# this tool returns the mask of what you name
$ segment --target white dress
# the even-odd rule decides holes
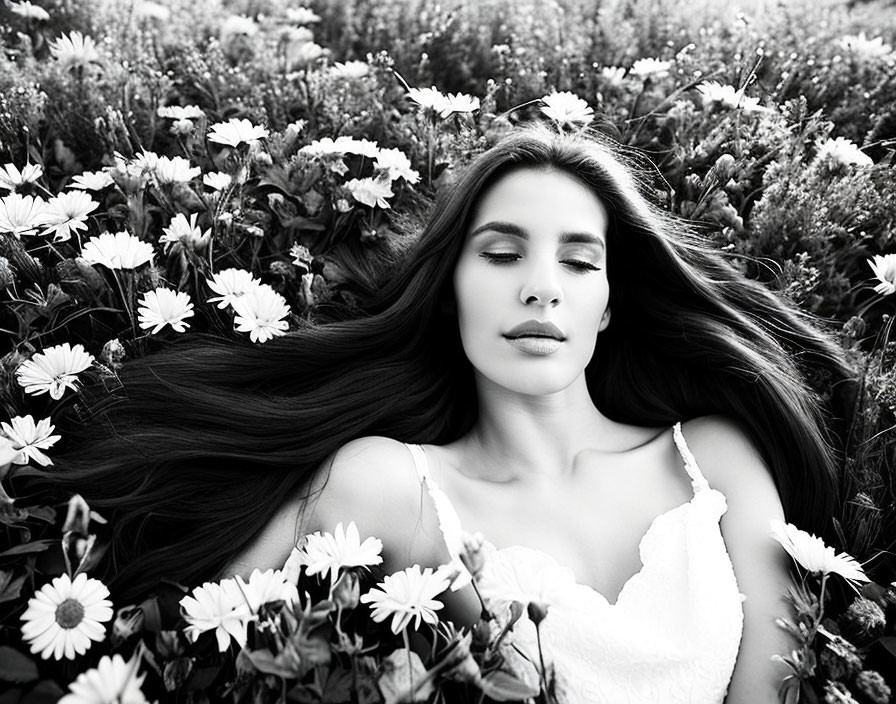
[[[707,484],[676,423],[673,437],[693,486],[693,499],[656,517],[638,545],[643,567],[625,583],[614,605],[591,586],[576,583],[573,573],[539,550],[518,546],[499,549],[485,542],[485,566],[477,585],[487,605],[494,613],[502,613],[512,601],[548,603],[547,615],[540,625],[543,654],[554,674],[557,694],[563,704],[616,704],[658,702],[665,704],[722,704],[731,678],[742,634],[743,618],[742,599],[718,522],[727,509],[725,496]],[[432,498],[453,565],[462,572],[451,588],[464,587],[471,578],[459,559],[462,529],[455,509],[431,476],[422,447],[408,444],[421,480]],[[534,662],[539,662],[534,624],[524,614],[513,630],[514,643]]]

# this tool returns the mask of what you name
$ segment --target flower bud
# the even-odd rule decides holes
[[[869,670],[863,670],[856,676],[855,681],[856,688],[873,704],[887,704],[890,702],[891,690],[883,678],[878,672]]]
[[[548,603],[532,601],[528,603],[527,613],[530,620],[537,626],[542,622],[547,615],[549,607]]]
[[[484,538],[480,532],[473,534],[465,532],[462,535],[463,550],[460,555],[461,562],[474,579],[478,579],[484,566],[485,560],[483,553]]]
[[[332,598],[337,605],[343,609],[353,609],[358,605],[360,597],[360,582],[356,573],[348,569],[344,573],[333,587]]]
[[[859,595],[839,620],[841,631],[845,637],[861,646],[869,643],[881,635],[886,624],[885,614],[877,603]]]

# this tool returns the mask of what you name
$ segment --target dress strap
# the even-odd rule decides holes
[[[695,494],[699,491],[710,488],[708,483],[701,471],[692,452],[688,446],[683,434],[680,421],[673,426],[673,437],[677,448],[682,458],[685,469],[691,479],[692,486]]]
[[[457,590],[465,586],[470,582],[471,576],[464,566],[460,558],[463,547],[463,531],[461,523],[456,511],[447,496],[438,486],[430,474],[426,454],[421,445],[409,444],[407,446],[412,456],[417,474],[422,484],[427,490],[435,507],[440,529],[451,560],[451,566],[456,568],[459,573],[450,586],[452,590]]]

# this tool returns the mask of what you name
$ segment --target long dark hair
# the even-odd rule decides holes
[[[431,218],[404,263],[357,318],[314,323],[257,347],[197,334],[161,352],[128,362],[120,375],[124,392],[91,401],[91,417],[78,428],[83,440],[51,473],[56,485],[80,492],[114,527],[102,574],[120,599],[137,599],[165,577],[188,585],[216,577],[269,521],[283,499],[300,495],[341,445],[360,436],[381,435],[412,443],[448,443],[468,431],[476,420],[476,390],[451,309],[453,272],[477,199],[499,177],[518,168],[556,169],[571,174],[593,189],[609,210],[608,250],[611,321],[585,374],[596,406],[611,419],[641,425],[661,425],[716,412],[736,419],[754,441],[774,475],[789,520],[824,534],[836,502],[836,412],[813,392],[806,375],[822,372],[830,389],[851,376],[838,348],[803,314],[744,276],[674,219],[649,202],[631,169],[603,139],[590,135],[565,135],[543,128],[518,130],[474,161],[436,203]]]

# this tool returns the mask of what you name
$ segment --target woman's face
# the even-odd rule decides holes
[[[609,217],[603,203],[582,183],[564,172],[527,168],[509,173],[487,189],[477,204],[454,275],[460,333],[465,353],[478,374],[505,388],[527,394],[544,395],[566,389],[582,375],[593,354],[598,333],[610,322],[607,307],[609,292],[606,270],[606,235]]]

